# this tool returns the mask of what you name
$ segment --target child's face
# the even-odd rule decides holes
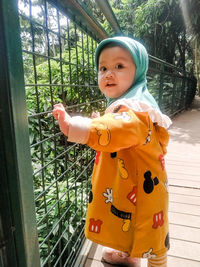
[[[98,85],[102,93],[106,96],[110,98],[117,98],[124,94],[132,85],[135,77],[136,67],[130,54],[127,49],[117,46],[113,47],[106,48],[102,51],[99,57]]]

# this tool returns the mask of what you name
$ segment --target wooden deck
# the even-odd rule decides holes
[[[200,267],[200,98],[196,98],[191,109],[180,114],[173,119],[173,124],[169,130],[171,137],[166,158],[166,163],[169,181],[170,199],[169,209],[170,231],[170,243],[171,247],[168,253],[168,267],[175,267],[179,266],[184,267]],[[88,241],[88,244],[92,244],[89,250],[86,249],[82,256],[82,263],[77,266],[92,267],[109,267],[113,266],[101,261],[101,253],[102,247]],[[142,267],[147,266],[146,260],[142,260]]]

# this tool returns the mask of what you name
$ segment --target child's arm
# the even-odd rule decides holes
[[[103,116],[98,118],[92,119],[81,117],[71,117],[66,113],[64,108],[61,103],[55,106],[53,113],[55,119],[58,119],[61,131],[70,138],[67,139],[72,142],[87,144],[95,150],[111,152],[121,150],[121,149],[142,144],[146,142],[146,137],[148,136],[149,128],[149,119],[148,114],[144,114],[139,116],[129,109],[121,110],[117,113],[108,113]]]

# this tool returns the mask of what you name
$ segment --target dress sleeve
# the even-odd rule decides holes
[[[149,119],[147,114],[143,114],[144,116],[138,117],[136,113],[131,110],[126,111],[120,111],[117,113],[109,113],[99,118],[92,121],[91,125],[89,138],[87,144],[94,149],[100,151],[113,152],[117,151],[144,143],[148,134],[148,128],[149,122],[148,124]]]
[[[149,127],[149,117],[147,113],[136,112],[129,109],[122,109],[115,113],[108,113],[101,117],[90,120],[89,124],[86,128],[88,129],[85,134],[84,142],[88,144],[92,148],[99,151],[111,152],[115,152],[125,148],[144,144],[148,135]],[[69,136],[69,142],[70,140],[70,134]]]

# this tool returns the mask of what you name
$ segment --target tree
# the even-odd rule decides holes
[[[199,76],[199,48],[200,45],[199,40],[200,30],[199,26],[200,22],[200,14],[196,11],[200,9],[200,0],[147,0],[149,1],[139,0],[134,1],[128,0],[111,0],[110,2],[117,18],[123,31],[126,35],[133,36],[137,38],[145,44],[149,53],[154,56],[160,58],[181,68],[189,72],[193,76],[194,71],[198,79]]]
[[[198,0],[185,0],[187,1],[180,0],[181,6],[183,12],[184,20],[186,25],[186,29],[188,33],[188,34],[192,36],[191,41],[193,49],[194,59],[194,72],[197,79],[197,85],[199,94],[200,96],[200,27],[199,29],[200,21],[200,13],[198,12],[200,9],[200,1]]]

